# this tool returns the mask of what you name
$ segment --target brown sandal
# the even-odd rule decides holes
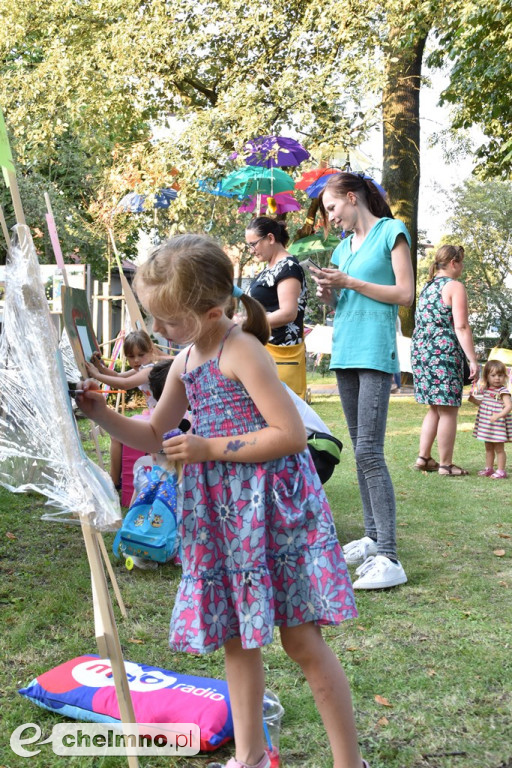
[[[435,472],[439,470],[439,464],[431,457],[427,457],[419,456],[413,468],[417,471],[430,472]],[[418,460],[424,462],[422,465],[418,464]]]
[[[442,476],[465,476],[470,475],[468,471],[454,464],[448,465],[439,465],[438,474]],[[440,471],[445,470],[447,471]]]

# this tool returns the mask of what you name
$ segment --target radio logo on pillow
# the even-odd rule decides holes
[[[158,668],[145,669],[136,663],[125,661],[124,663],[129,686],[131,692],[142,692],[155,691],[166,688],[176,690],[216,701],[223,701],[226,697],[221,693],[210,687],[203,688],[195,686],[185,681],[179,682],[177,678]],[[93,688],[99,688],[115,685],[111,665],[108,659],[91,659],[75,666],[72,670],[72,676],[79,684]]]

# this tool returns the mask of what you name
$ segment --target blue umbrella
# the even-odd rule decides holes
[[[171,201],[175,200],[178,196],[178,192],[174,189],[170,188],[161,189],[159,193],[155,194],[154,203],[154,208],[162,208],[166,209],[169,208]]]
[[[145,200],[145,196],[134,192],[131,192],[124,196],[119,203],[117,207],[126,212],[139,213],[143,211],[143,205]]]
[[[245,196],[236,191],[224,189],[222,181],[214,182],[210,179],[203,179],[198,182],[199,188],[203,191],[213,195],[229,198],[235,198],[241,201],[245,198]]]
[[[132,192],[124,196],[118,204],[116,208],[131,213],[140,213],[144,211],[144,203],[147,196]],[[168,208],[172,200],[176,199],[178,192],[170,187],[169,189],[162,189],[159,193],[155,194],[154,201],[154,208]]]
[[[325,175],[314,181],[306,190],[306,194],[311,198],[317,198],[324,188],[327,183],[334,175]],[[383,198],[386,198],[386,192],[383,187],[374,180],[371,176],[364,174],[362,178],[372,181],[375,186]]]

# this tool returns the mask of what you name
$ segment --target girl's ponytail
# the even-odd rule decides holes
[[[464,259],[464,248],[461,246],[457,246],[449,244],[445,244],[440,247],[436,253],[434,260],[431,264],[429,270],[429,279],[431,281],[437,272],[442,269],[446,269],[451,261],[459,263]]]
[[[240,299],[246,310],[247,314],[247,318],[242,324],[241,328],[245,332],[253,334],[265,346],[270,338],[270,328],[265,310],[262,305],[258,301],[247,295],[243,294]]]

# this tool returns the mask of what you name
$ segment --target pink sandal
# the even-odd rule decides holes
[[[483,476],[488,477],[492,476],[494,472],[494,468],[492,467],[486,467],[485,469],[478,472],[478,476]]]
[[[497,469],[494,473],[489,476],[493,479],[505,479],[507,478],[507,474],[505,470],[503,470]]]

